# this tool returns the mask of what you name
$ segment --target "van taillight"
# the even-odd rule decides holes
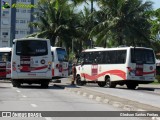
[[[49,65],[51,65],[53,63],[49,61],[48,64]]]

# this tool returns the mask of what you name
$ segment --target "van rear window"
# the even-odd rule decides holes
[[[23,41],[17,41],[16,44],[16,55],[31,56],[38,56],[47,55],[48,53],[47,45],[47,41],[30,40],[25,40]]]
[[[66,61],[64,62],[68,61],[67,56],[68,58],[66,50],[61,48],[57,48],[56,50],[57,52],[59,62],[60,61]]]
[[[134,49],[135,48],[131,49],[131,61],[132,63],[136,63],[151,64],[155,64],[155,59],[153,50],[145,49],[136,48]]]

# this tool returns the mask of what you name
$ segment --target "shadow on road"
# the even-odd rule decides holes
[[[56,89],[61,90],[66,88],[64,87],[73,88],[80,88],[75,85],[70,85],[56,84],[50,84],[48,88],[42,88],[40,85],[36,84],[29,85],[27,84],[22,84],[20,88],[19,86],[19,89],[47,89],[45,90],[50,89],[54,89],[58,90]]]
[[[6,89],[7,88],[7,89],[11,87],[5,87],[0,86],[0,89]]]
[[[138,87],[137,91],[138,90],[144,90],[151,91],[160,90],[160,88],[156,87]]]
[[[33,84],[34,85],[22,84],[24,85],[20,85],[22,86],[17,88],[22,89],[45,89],[43,90],[52,89],[57,89],[61,90],[64,89],[53,85],[49,85],[49,87],[47,88],[43,88],[39,85]]]

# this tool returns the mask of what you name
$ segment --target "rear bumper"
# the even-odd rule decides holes
[[[12,79],[29,79],[27,80],[32,79],[52,79],[52,75],[51,71],[47,71],[49,72],[43,72],[39,73],[33,72],[27,72],[21,73],[15,72],[13,73],[12,71],[11,78]]]
[[[128,76],[126,80],[139,81],[145,82],[150,81],[154,81],[155,79],[155,77],[153,76]]]

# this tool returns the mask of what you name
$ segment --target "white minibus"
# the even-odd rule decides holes
[[[68,58],[67,53],[65,49],[61,47],[51,47],[52,57],[52,78],[55,79],[64,78],[68,77]]]
[[[4,48],[0,48],[0,79],[10,79],[11,77],[11,48],[7,47],[2,47]]]
[[[13,42],[12,54],[11,65],[11,77],[12,83],[14,87],[18,87],[22,84],[24,83],[33,84],[31,83],[41,84],[42,87],[47,88],[50,80],[52,79],[52,74],[51,65],[52,63],[51,50],[50,40],[46,39],[38,38],[22,38],[20,39],[15,39]]]
[[[107,48],[91,49],[83,50],[78,60],[78,64],[76,67],[76,72],[77,70],[76,77],[76,81],[78,85],[83,85],[88,82],[92,82],[97,83],[101,87],[105,87],[103,86],[115,88],[117,84],[122,85],[126,84],[129,90],[130,89],[135,89],[138,84],[145,84],[153,82],[155,79],[156,69],[155,56],[154,52],[151,48],[139,47],[122,47],[118,48]]]

